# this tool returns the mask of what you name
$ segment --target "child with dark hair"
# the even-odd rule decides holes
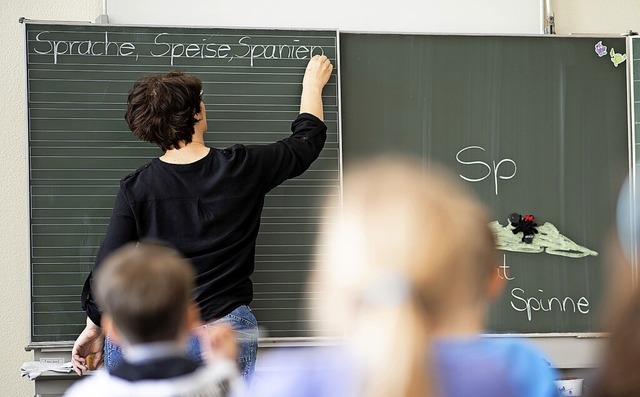
[[[235,342],[232,331],[229,326],[220,326],[203,335],[203,340],[210,348],[211,363],[205,366],[186,356],[184,346],[193,325],[199,321],[197,307],[192,301],[194,283],[192,266],[175,251],[160,245],[145,243],[137,245],[131,244],[119,249],[107,258],[95,275],[95,295],[103,311],[102,325],[124,348],[124,359],[121,364],[110,372],[100,370],[92,376],[73,385],[66,393],[66,397],[107,396],[113,397],[122,396],[186,397],[191,396],[227,396],[241,392],[243,383],[237,371],[235,360]]]

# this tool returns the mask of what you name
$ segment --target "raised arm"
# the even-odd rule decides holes
[[[327,57],[323,55],[315,55],[308,63],[303,80],[303,87],[300,106],[300,113],[308,113],[313,115],[323,121],[323,113],[322,92],[323,88],[327,83],[333,69],[333,66]]]

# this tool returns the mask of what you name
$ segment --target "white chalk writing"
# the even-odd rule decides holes
[[[470,161],[461,160],[461,155],[465,152],[475,150],[486,151],[482,146],[469,146],[462,149],[456,153],[456,159],[460,164],[472,166],[479,166],[486,169],[486,174],[478,178],[472,178],[459,174],[460,177],[466,181],[471,182],[480,182],[488,178],[493,172],[493,179],[495,195],[498,195],[498,180],[507,180],[511,179],[516,175],[517,167],[516,162],[509,158],[503,159],[496,163],[496,160],[492,161],[492,166],[485,162],[480,160]],[[500,167],[504,164],[511,164],[513,169],[511,175],[504,175],[500,174]]]
[[[215,42],[216,36],[212,35],[189,42],[179,41],[183,36],[166,33],[158,33],[150,43],[113,40],[113,36],[108,32],[93,35],[83,40],[61,40],[48,31],[43,31],[36,34],[33,46],[33,53],[41,55],[50,55],[53,64],[58,64],[64,56],[72,56],[103,57],[101,56],[131,57],[137,61],[141,55],[167,59],[169,65],[174,66],[179,65],[181,60],[209,60],[218,59],[230,62],[234,60],[247,62],[253,68],[258,60],[270,61],[287,59],[300,60],[310,59],[315,55],[325,55],[324,47],[314,44],[304,43],[302,39],[290,38],[280,39],[281,43],[264,43],[264,38],[259,38],[261,42],[251,36],[243,36],[234,42]]]

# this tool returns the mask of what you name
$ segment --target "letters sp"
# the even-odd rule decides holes
[[[498,195],[498,180],[507,180],[511,179],[516,175],[517,169],[516,162],[508,158],[503,159],[496,163],[496,160],[492,161],[492,166],[486,162],[478,160],[470,161],[466,161],[461,158],[463,154],[468,155],[473,153],[478,150],[485,152],[485,150],[482,146],[469,146],[460,150],[456,155],[456,160],[461,164],[476,167],[480,167],[486,169],[486,174],[479,178],[472,178],[459,174],[460,177],[466,181],[471,182],[480,182],[488,178],[493,174],[493,179],[495,195]],[[502,174],[500,168],[505,164],[511,164],[513,169],[511,175]]]

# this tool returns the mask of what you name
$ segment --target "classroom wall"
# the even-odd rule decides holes
[[[0,108],[0,150],[2,185],[0,192],[0,270],[0,380],[0,396],[32,397],[35,392],[34,382],[21,378],[19,369],[23,362],[33,360],[33,353],[24,350],[30,341],[30,303],[28,238],[29,234],[28,219],[28,182],[26,152],[25,74],[23,26],[17,20],[22,16],[32,19],[78,20],[93,21],[102,11],[102,0],[4,0],[0,8],[0,36],[2,40],[0,55],[0,90],[2,101]]]
[[[629,30],[640,31],[640,2],[636,0],[550,0],[555,14],[556,34],[586,33],[623,33]]]
[[[296,0],[255,1],[251,2],[216,0],[192,0],[188,3],[198,13],[186,13],[176,12],[174,0],[106,0],[110,22],[127,24],[136,23],[168,25],[197,25],[212,26],[299,28],[306,29],[323,28],[359,31],[420,32],[532,34],[543,33],[541,0],[420,0],[369,0],[365,2],[354,0],[326,0],[319,4],[301,3]]]
[[[2,40],[2,50],[0,54],[0,68],[2,75],[0,82],[0,92],[4,99],[0,111],[0,124],[3,143],[0,147],[0,157],[2,164],[3,187],[0,191],[0,253],[0,279],[2,283],[0,290],[0,376],[3,380],[0,390],[0,396],[29,396],[34,394],[34,383],[19,377],[19,368],[23,362],[33,360],[33,353],[23,350],[29,342],[30,307],[28,245],[29,234],[26,147],[24,52],[23,47],[23,26],[17,22],[21,15],[32,19],[93,21],[102,11],[103,0],[5,0],[0,8],[0,36]],[[640,2],[633,0],[552,0],[556,21],[556,32],[560,34],[578,33],[620,33],[631,29],[640,31]],[[265,20],[263,26],[268,26],[270,22]],[[332,28],[337,26],[316,26]]]

